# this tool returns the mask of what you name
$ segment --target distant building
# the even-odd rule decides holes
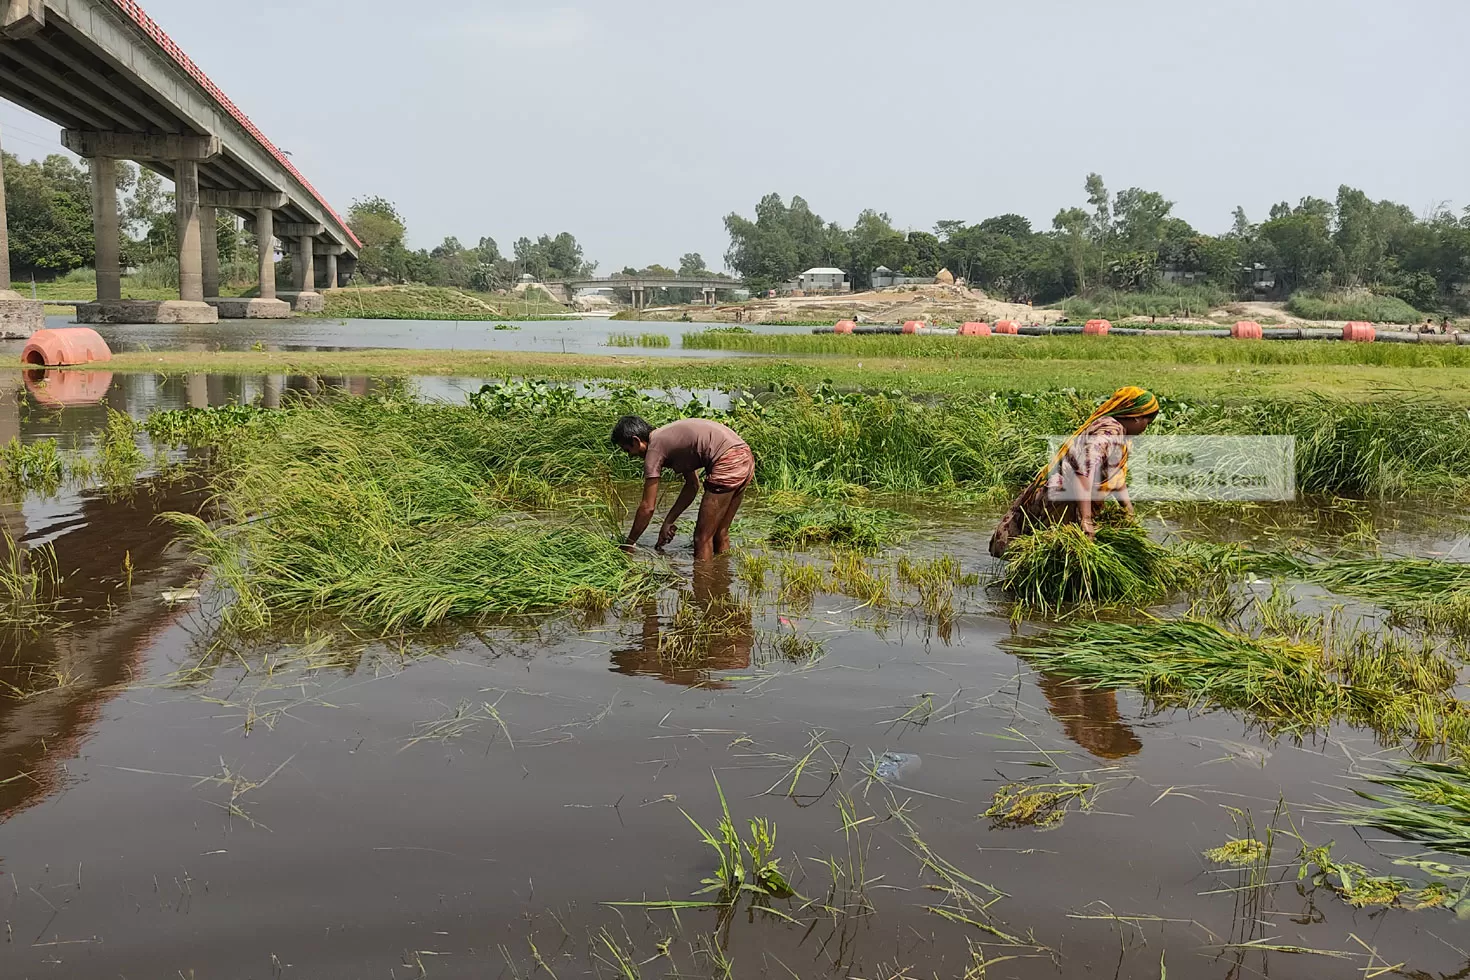
[[[818,267],[807,270],[799,275],[796,281],[797,286],[803,293],[834,293],[851,291],[846,273],[839,269],[827,267]]]
[[[876,290],[891,287],[924,284],[931,284],[935,281],[932,277],[928,278],[910,277],[901,275],[885,266],[880,265],[873,270],[871,277],[871,288]]]

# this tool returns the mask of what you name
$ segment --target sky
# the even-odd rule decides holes
[[[864,207],[885,211],[899,228],[929,230],[936,221],[1018,212],[1043,229],[1060,208],[1084,203],[1083,179],[1096,170],[1113,192],[1133,185],[1162,192],[1182,217],[1204,232],[1225,231],[1238,204],[1256,221],[1277,201],[1332,196],[1343,182],[1423,212],[1443,202],[1470,204],[1470,125],[1459,40],[1470,34],[1470,4],[1462,0],[915,0],[745,0],[737,5],[656,0],[251,0],[144,0],[145,8],[341,212],[357,196],[382,195],[398,205],[414,247],[431,247],[450,234],[469,246],[488,234],[508,253],[515,238],[570,230],[603,272],[677,260],[691,250],[719,269],[728,243],[721,219],[732,211],[750,215],[762,194],[802,195],[821,216],[848,226]],[[26,159],[59,150],[56,125],[0,102],[4,147]]]

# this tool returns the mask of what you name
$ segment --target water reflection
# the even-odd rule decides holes
[[[696,565],[692,577],[692,592],[681,594],[673,611],[662,617],[657,600],[648,600],[642,607],[642,627],[637,644],[611,654],[611,670],[628,675],[655,676],[671,684],[726,690],[733,685],[710,678],[710,672],[748,668],[756,636],[750,603],[732,592],[733,575],[727,555]]]
[[[1114,760],[1137,754],[1143,745],[1128,725],[1121,720],[1115,691],[1087,687],[1066,679],[1042,674],[1038,683],[1046,698],[1048,710],[1061,724],[1066,735],[1078,745],[1099,758]]]
[[[112,386],[113,376],[111,372],[93,371],[28,370],[23,373],[28,396],[39,405],[58,408],[91,404],[102,401],[107,395]]]
[[[32,543],[44,537],[54,549],[64,583],[61,621],[36,634],[7,632],[0,637],[0,821],[45,799],[64,785],[67,762],[76,757],[100,718],[103,707],[137,677],[145,654],[186,608],[162,602],[162,591],[182,585],[192,573],[172,525],[153,519],[167,510],[198,511],[206,498],[200,484],[194,480],[141,485],[130,498],[111,497],[100,490],[82,493],[77,511],[51,523],[26,513],[15,503],[0,504],[0,521],[13,540]]]

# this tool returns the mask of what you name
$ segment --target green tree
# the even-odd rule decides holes
[[[23,163],[7,152],[3,159],[11,270],[13,277],[51,278],[92,262],[94,251],[90,197],[90,179],[88,173],[60,154],[54,154],[41,161]]]

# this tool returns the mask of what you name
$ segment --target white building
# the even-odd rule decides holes
[[[846,273],[839,269],[827,267],[818,267],[807,270],[799,275],[796,285],[804,292],[833,293],[850,291],[850,284],[847,280]]]

